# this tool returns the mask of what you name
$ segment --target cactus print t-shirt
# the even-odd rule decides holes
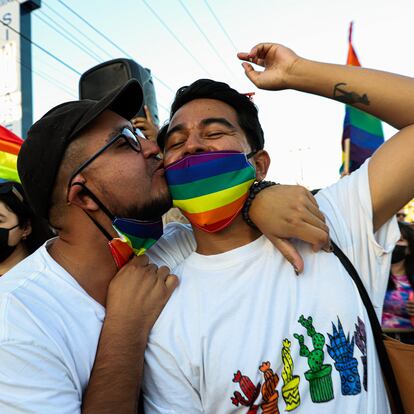
[[[333,413],[389,413],[389,406],[367,314],[353,281],[333,253],[313,253],[306,243],[296,243],[305,263],[305,272],[297,277],[292,267],[263,235],[249,244],[218,255],[206,256],[194,253],[173,271],[180,277],[180,283],[158,320],[151,334],[146,354],[143,387],[146,413],[206,413],[210,414],[239,413],[249,414],[258,413],[274,414],[285,412],[308,414]],[[317,200],[330,228],[330,235],[355,265],[370,295],[379,316],[386,289],[391,253],[400,233],[394,218],[374,235],[372,231],[372,211],[366,163],[356,172],[317,194]]]

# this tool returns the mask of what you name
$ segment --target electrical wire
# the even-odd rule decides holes
[[[51,11],[62,20],[79,34],[85,38],[91,43],[98,49],[111,59],[114,57],[110,54],[96,42],[92,39],[90,38],[78,28],[62,15],[60,14],[49,5],[43,1],[42,4],[42,8],[45,7]],[[42,9],[42,13],[48,18],[51,19],[50,15],[49,17]]]
[[[209,4],[207,0],[204,0],[204,2],[206,6],[214,18],[224,34],[232,45],[235,51],[238,52],[239,49],[236,46],[232,39],[227,32],[221,22],[217,16],[214,12],[212,8]]]
[[[81,73],[49,51],[30,39],[9,25],[8,25],[1,20],[0,19],[0,23],[1,23],[7,28],[11,30],[20,36],[20,37],[36,47],[44,53],[58,62],[64,66],[71,71],[80,76],[82,74]]]
[[[178,0],[181,5],[191,20],[207,42],[213,51],[226,68],[232,76],[236,76],[236,75],[231,69],[228,65],[227,63],[222,57],[214,45],[202,29],[198,23],[189,10],[185,5],[182,0]]]
[[[146,0],[142,0],[145,5],[157,19],[161,24],[168,32],[179,44],[187,53],[197,64],[202,70],[202,71],[206,73],[211,77],[211,74],[206,70],[205,66],[200,63],[200,62],[193,54],[183,43],[177,36],[161,18],[155,10],[150,6]]]
[[[80,43],[81,42],[76,42],[75,39],[70,37],[57,28],[51,24],[40,15],[36,13],[35,12],[34,16],[64,38],[76,46],[80,49],[90,57],[99,63],[103,60],[91,50],[89,50]]]
[[[111,39],[102,32],[95,27],[80,15],[61,0],[57,0],[61,4],[68,10],[94,31],[97,33],[107,41],[124,55],[133,60],[135,59],[129,54],[129,53],[124,50],[118,45],[111,40],[113,39]],[[151,75],[162,85],[173,93],[174,93],[173,89],[167,84],[159,78],[153,74]]]
[[[65,87],[62,82],[61,82],[52,76],[40,71],[30,68],[26,65],[19,59],[17,59],[18,63],[22,66],[28,70],[29,70],[52,85],[53,85],[67,94],[76,99],[79,97],[75,95],[73,91]]]

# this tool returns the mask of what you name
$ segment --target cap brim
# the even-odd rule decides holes
[[[70,138],[74,137],[76,135],[93,121],[101,114],[108,109],[116,113],[127,120],[131,120],[134,115],[141,109],[143,102],[143,92],[140,83],[135,79],[131,79],[124,85],[114,90],[99,101],[90,109],[86,112],[80,121],[75,130],[71,133]]]

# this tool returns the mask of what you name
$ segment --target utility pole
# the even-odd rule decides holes
[[[32,67],[31,44],[31,12],[41,7],[41,0],[0,0],[0,124],[19,136],[25,138],[27,131],[32,123]]]

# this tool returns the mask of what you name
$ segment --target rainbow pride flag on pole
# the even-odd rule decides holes
[[[384,141],[384,135],[381,121],[377,118],[358,109],[346,105],[342,139],[342,165],[340,169],[340,173],[350,173],[358,169],[374,152]],[[352,44],[352,36],[353,24],[351,21],[349,31],[349,46],[347,60],[347,65],[357,66],[361,66]],[[366,96],[361,97],[368,99]]]
[[[23,140],[13,133],[4,127],[0,125],[0,182],[9,181],[14,181],[21,182],[18,176],[17,167],[17,156],[20,150]]]

